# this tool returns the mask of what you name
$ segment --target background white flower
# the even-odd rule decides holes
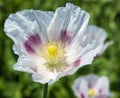
[[[80,8],[80,7],[74,5],[70,3],[67,3],[65,7],[60,7],[56,9],[55,13],[50,11],[28,10],[24,10],[10,15],[6,21],[4,26],[5,28],[4,29],[6,33],[14,42],[13,50],[19,57],[17,63],[15,63],[14,68],[16,70],[23,71],[31,73],[34,81],[39,82],[44,84],[47,83],[51,84],[56,81],[60,78],[64,76],[73,74],[75,72],[81,67],[88,64],[91,64],[94,58],[101,50],[101,44],[98,39],[91,38],[91,33],[85,31],[88,24],[89,18],[90,17],[88,13]]]
[[[109,87],[109,81],[107,77],[105,76],[97,77],[99,76],[95,75],[91,74],[92,75],[82,76],[76,79],[73,85],[73,87],[72,87],[75,94],[78,98],[108,98],[114,95],[111,93],[110,94]]]

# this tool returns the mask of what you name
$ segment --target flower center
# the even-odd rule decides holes
[[[49,45],[47,52],[48,50],[48,58],[53,59],[55,59],[58,55],[58,49],[56,45],[51,45],[50,47]]]
[[[95,95],[95,92],[93,88],[90,88],[89,91],[89,96],[91,96],[91,97]]]
[[[41,48],[40,53],[41,57],[45,59],[46,63],[45,61],[45,66],[48,70],[52,71],[56,71],[55,70],[59,72],[60,71],[64,70],[68,65],[66,61],[65,51],[64,46],[62,42],[48,42],[44,44]]]

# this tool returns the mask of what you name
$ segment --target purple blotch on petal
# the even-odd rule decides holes
[[[85,98],[84,94],[82,92],[80,95],[81,97],[79,98]]]
[[[63,42],[69,44],[71,40],[71,37],[70,33],[65,30],[63,30],[61,31],[60,40]]]
[[[38,33],[34,33],[36,34],[30,36],[28,39],[31,43],[31,44],[36,45],[41,45],[42,42],[40,37]]]
[[[42,43],[41,39],[38,33],[34,33],[34,34],[29,36],[27,40],[24,42],[24,46],[27,52],[30,53],[34,53],[35,51],[36,46],[37,48],[38,46],[39,48]]]
[[[100,95],[103,91],[103,88],[102,88],[100,89],[99,90]]]
[[[30,43],[28,39],[24,44],[24,46],[27,52],[30,53],[34,53],[35,52],[33,48],[32,48]]]

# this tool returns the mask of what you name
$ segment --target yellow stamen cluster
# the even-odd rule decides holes
[[[58,55],[58,47],[56,45],[52,45],[48,47],[48,58],[53,59],[55,59]]]
[[[89,91],[89,96],[91,96],[91,97],[95,95],[95,92],[93,88],[90,88]]]
[[[57,71],[61,71],[65,69],[68,65],[66,61],[65,51],[64,46],[62,42],[48,42],[44,44],[41,48],[40,53],[41,57],[45,59],[46,61],[45,65],[48,70],[52,71],[56,70]]]

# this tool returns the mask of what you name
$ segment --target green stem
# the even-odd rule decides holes
[[[44,84],[44,89],[43,94],[43,98],[47,98],[48,87],[48,83]]]

